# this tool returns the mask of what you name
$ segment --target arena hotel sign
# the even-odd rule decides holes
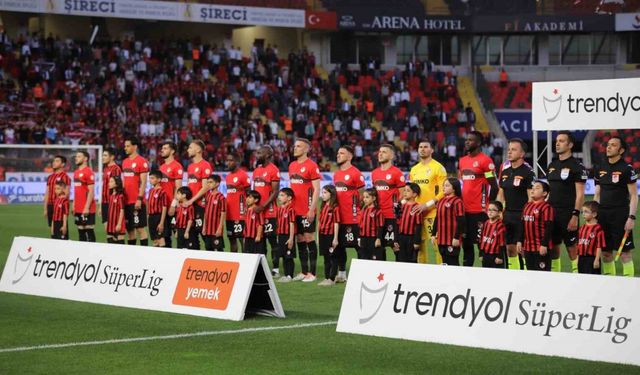
[[[387,15],[364,13],[354,13],[350,14],[341,14],[339,20],[339,29],[376,31],[406,31],[429,32],[465,32],[468,28],[468,23],[466,18],[453,16],[447,17],[443,17],[403,15]]]

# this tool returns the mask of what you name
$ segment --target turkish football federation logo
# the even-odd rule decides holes
[[[28,247],[27,251],[25,256],[19,253],[15,261],[14,266],[14,280],[12,280],[12,284],[15,284],[22,280],[22,279],[26,274],[30,266],[33,256],[32,247]]]
[[[558,97],[550,99],[543,95],[543,104],[545,112],[547,115],[547,122],[553,122],[557,118],[559,114],[561,109],[562,99],[562,95],[558,95],[559,91],[556,89],[553,90],[553,95]]]
[[[377,281],[377,289],[366,286],[364,282],[361,282],[360,295],[360,309],[362,316],[359,320],[359,324],[365,324],[374,318],[379,311],[384,301],[388,287],[388,283],[384,281],[384,274],[381,273],[376,277]]]

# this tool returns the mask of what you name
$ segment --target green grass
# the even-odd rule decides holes
[[[317,327],[164,340],[38,350],[22,352],[0,353],[0,374],[85,374],[90,373],[147,374],[263,374],[267,373],[290,374],[459,374],[517,373],[583,374],[640,374],[637,367],[506,352],[337,333],[333,324]],[[0,348],[174,334],[332,321],[337,320],[345,285],[338,285],[332,288],[320,288],[314,284],[293,283],[276,285],[288,318],[251,317],[240,323],[197,317],[6,293],[0,293]],[[0,269],[4,267],[13,236],[17,235],[47,237],[47,230],[40,206],[0,206]],[[98,240],[104,240],[103,230],[98,227]],[[563,267],[567,270],[569,266],[565,253]],[[76,229],[71,225],[72,238],[77,237]],[[636,270],[640,265],[636,258]]]

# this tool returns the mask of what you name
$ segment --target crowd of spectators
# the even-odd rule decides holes
[[[112,40],[93,43],[36,34],[14,40],[0,33],[0,71],[2,86],[0,92],[0,143],[77,144],[100,144],[122,150],[124,136],[136,133],[143,139],[142,155],[158,163],[157,145],[168,139],[178,143],[181,160],[186,164],[186,148],[191,139],[203,139],[207,145],[207,157],[217,170],[223,170],[226,154],[233,152],[242,153],[244,166],[252,170],[255,165],[254,151],[262,144],[271,144],[275,150],[275,163],[284,170],[290,162],[292,141],[298,135],[312,140],[314,157],[323,170],[330,170],[338,147],[343,144],[355,146],[355,165],[365,171],[375,168],[375,151],[380,143],[394,143],[399,150],[396,164],[405,169],[417,161],[417,141],[427,136],[434,141],[438,159],[447,160],[460,157],[464,135],[474,126],[475,114],[461,102],[454,84],[455,76],[440,71],[431,64],[419,61],[409,63],[404,69],[381,71],[379,64],[363,64],[360,70],[339,64],[327,72],[317,67],[314,54],[304,49],[283,54],[276,45],[254,45],[247,57],[237,47],[211,44],[198,40]]]

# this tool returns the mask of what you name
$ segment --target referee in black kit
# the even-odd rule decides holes
[[[622,159],[627,147],[626,142],[618,136],[614,136],[609,139],[606,149],[607,160],[602,162],[600,166],[594,169],[594,178],[596,183],[594,200],[600,202],[600,208],[598,214],[598,222],[602,228],[605,236],[606,247],[602,253],[603,257],[602,270],[604,275],[615,275],[614,251],[616,251],[622,242],[625,232],[629,234],[624,242],[621,256],[622,262],[623,276],[633,277],[635,272],[631,251],[634,247],[632,230],[635,223],[638,200],[637,180],[638,176],[635,170]]]
[[[555,272],[561,272],[560,247],[564,241],[571,263],[571,269],[573,273],[578,273],[577,247],[578,229],[580,210],[584,202],[585,186],[588,176],[586,169],[571,153],[575,142],[573,135],[567,131],[559,131],[556,137],[555,148],[558,157],[547,166],[547,179],[551,189],[548,202],[554,209],[555,217],[552,236],[551,261],[551,270]]]
[[[499,178],[499,188],[497,199],[503,203],[506,207],[503,217],[503,221],[506,228],[506,234],[505,238],[507,253],[508,265],[507,269],[523,269],[524,267],[522,256],[518,251],[516,244],[517,240],[522,237],[522,229],[521,218],[523,209],[525,205],[529,200],[532,185],[535,180],[535,176],[530,166],[525,163],[524,159],[527,149],[526,143],[522,139],[514,138],[509,141],[507,154],[508,162],[504,163]]]

